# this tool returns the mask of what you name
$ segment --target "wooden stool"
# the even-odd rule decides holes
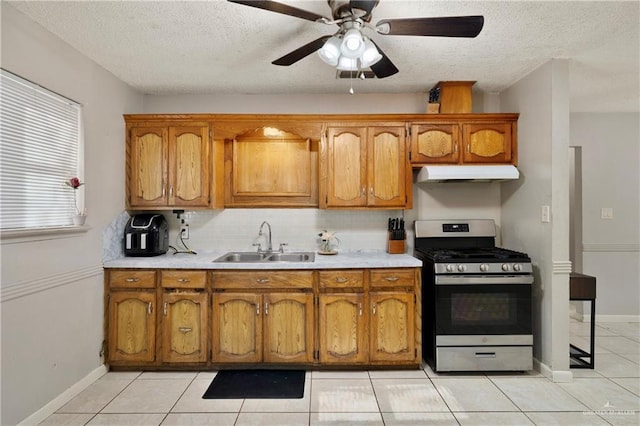
[[[590,348],[589,352],[570,344],[570,368],[585,368],[594,369],[595,341],[595,310],[596,288],[596,277],[585,275],[577,273],[570,273],[570,301],[589,301],[591,306],[590,333]]]

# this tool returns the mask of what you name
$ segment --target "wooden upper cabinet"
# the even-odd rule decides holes
[[[463,152],[463,161],[466,163],[512,163],[512,127],[510,123],[484,123],[480,124],[462,124],[463,137],[465,145]]]
[[[209,193],[210,189],[209,182],[211,164],[209,154],[209,126],[192,126],[187,127],[169,127],[169,155],[168,159],[169,183],[169,205],[176,206],[183,206],[206,207],[209,203]]]
[[[460,155],[459,140],[459,126],[456,124],[420,124],[411,126],[411,140],[412,162],[436,164],[436,163],[451,164],[455,164],[459,162]]]
[[[318,205],[317,190],[317,141],[271,127],[263,127],[257,130],[240,135],[225,143],[225,173],[228,184],[225,193],[225,205],[230,207],[253,206],[265,207],[290,206],[312,207]]]
[[[411,204],[408,194],[411,184],[408,160],[404,126],[373,126],[369,127],[349,126],[347,127],[329,127],[327,131],[326,146],[323,160],[323,172],[325,176],[322,183],[321,207],[332,208],[353,207],[410,208]]]
[[[129,183],[130,205],[136,207],[166,206],[168,202],[168,194],[166,190],[167,178],[167,168],[166,159],[168,155],[168,127],[135,127],[130,130],[129,141]]]
[[[128,205],[133,208],[200,207],[210,207],[212,175],[211,144],[209,136],[209,126],[205,123],[187,123],[176,125],[165,123],[128,124],[127,159]]]
[[[366,206],[367,201],[366,190],[367,183],[366,166],[366,128],[358,127],[348,127],[344,128],[329,128],[327,135],[327,163],[328,167],[327,174],[328,179],[326,191],[325,201],[326,207],[354,206]]]
[[[411,164],[415,167],[430,164],[512,164],[517,165],[517,124],[518,114],[467,114],[469,115],[443,116],[433,115],[428,121],[411,123]]]

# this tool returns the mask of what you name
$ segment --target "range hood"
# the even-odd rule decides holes
[[[461,182],[465,181],[476,182],[488,182],[519,179],[519,170],[514,165],[429,165],[421,168],[417,176],[416,182]]]

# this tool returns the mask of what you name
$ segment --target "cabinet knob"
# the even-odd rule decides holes
[[[163,307],[163,315],[166,316],[167,316],[167,304],[168,303],[164,302]]]
[[[362,316],[363,314],[363,307],[362,303],[359,303],[358,306],[359,312],[359,316]]]
[[[265,301],[264,308],[264,312],[265,316],[268,315],[268,310],[269,304],[266,302]]]
[[[260,305],[259,303],[255,305],[256,307],[256,315],[259,316],[260,314]]]
[[[373,316],[374,315],[376,315],[376,304],[374,303],[372,307]]]

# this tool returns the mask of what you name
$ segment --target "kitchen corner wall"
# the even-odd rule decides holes
[[[7,2],[1,2],[1,47],[3,68],[82,104],[85,139],[84,155],[85,163],[84,173],[80,176],[85,183],[85,203],[88,210],[87,229],[84,233],[1,240],[2,263],[0,287],[1,335],[1,425],[14,425],[32,415],[63,393],[84,380],[90,380],[103,371],[103,361],[100,355],[103,338],[103,302],[102,235],[104,229],[124,207],[124,122],[121,114],[137,112],[142,109],[142,96],[100,67],[18,12]]]
[[[640,171],[638,164],[640,157],[640,113],[572,113],[571,118],[571,146],[582,146],[582,242],[582,270],[576,271],[597,277],[597,320],[614,320],[640,321]],[[613,208],[613,218],[602,219],[601,208]]]

